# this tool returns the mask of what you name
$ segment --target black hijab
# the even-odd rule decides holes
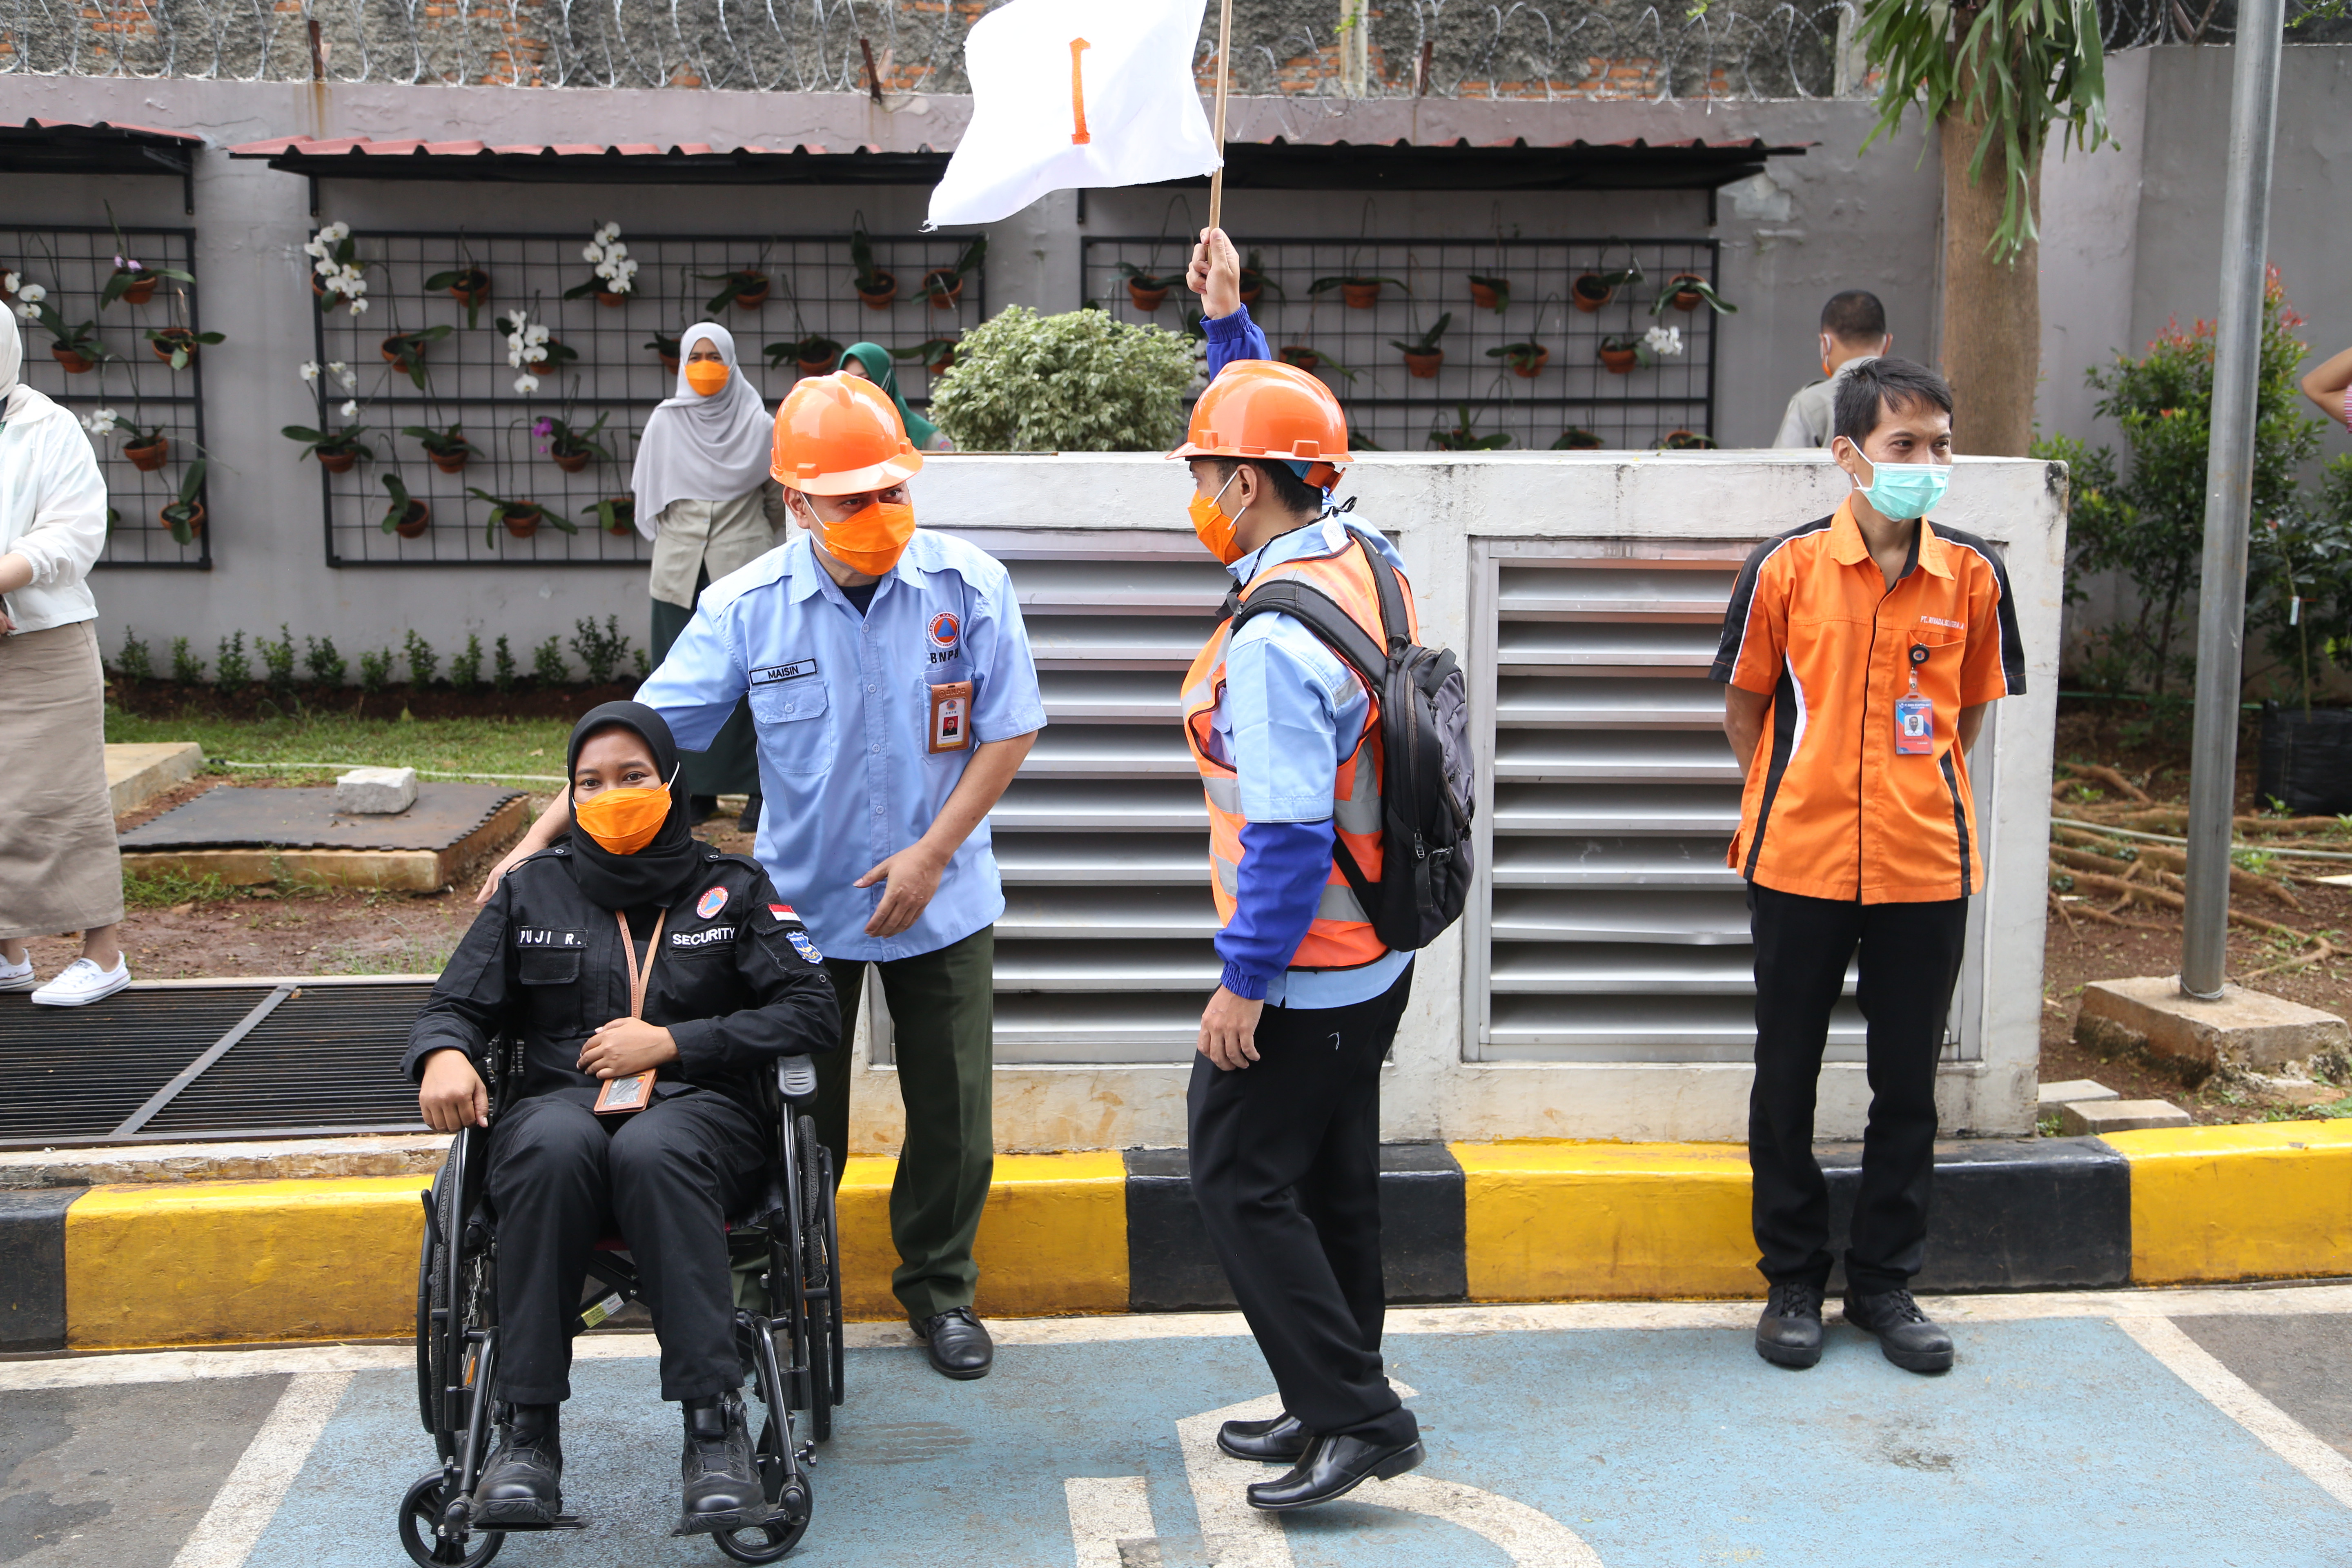
[[[668,815],[653,839],[633,854],[618,855],[604,848],[583,830],[573,829],[569,866],[583,894],[600,907],[619,910],[646,906],[667,909],[685,894],[696,875],[703,851],[691,837],[687,794],[674,784]],[[611,727],[626,728],[644,740],[664,781],[677,779],[678,752],[667,722],[653,709],[634,701],[612,701],[596,706],[575,724],[567,747],[566,778],[575,776],[582,746],[595,731]]]

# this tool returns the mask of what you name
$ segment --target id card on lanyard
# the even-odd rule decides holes
[[[605,1080],[593,1105],[594,1114],[617,1115],[641,1111],[651,1104],[658,1068]],[[642,965],[637,963],[625,912],[615,910],[622,941],[622,952],[631,980],[630,1018],[641,1020],[647,984],[659,951],[666,910],[656,916]]]
[[[968,749],[971,743],[970,724],[973,683],[969,680],[937,683],[929,687],[929,754],[935,754]]]
[[[1933,755],[1935,745],[1935,711],[1932,700],[1923,695],[1918,685],[1917,668],[1929,655],[1925,646],[1915,645],[1910,651],[1910,689],[1895,706],[1895,751],[1901,755]]]

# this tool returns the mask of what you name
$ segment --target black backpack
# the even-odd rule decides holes
[[[1451,650],[1422,647],[1408,640],[1409,618],[1398,574],[1381,552],[1350,525],[1349,531],[1369,562],[1378,597],[1384,645],[1376,645],[1359,624],[1330,596],[1293,578],[1270,581],[1242,600],[1237,591],[1225,601],[1233,632],[1261,614],[1286,614],[1304,625],[1361,679],[1379,704],[1382,744],[1383,865],[1380,885],[1371,885],[1341,839],[1335,841],[1335,860],[1384,946],[1403,952],[1423,948],[1462,915],[1474,875],[1472,825],[1475,795],[1465,678]]]

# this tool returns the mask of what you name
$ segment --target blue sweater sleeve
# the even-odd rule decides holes
[[[1203,319],[1202,324],[1205,334],[1208,369],[1212,380],[1228,364],[1240,360],[1273,358],[1265,337],[1251,318],[1246,305],[1239,305],[1231,316]]]
[[[1315,823],[1250,823],[1242,829],[1243,858],[1238,875],[1235,913],[1213,943],[1224,964],[1220,983],[1243,999],[1264,999],[1269,980],[1286,969],[1317,914],[1334,859],[1334,824],[1329,818]]]

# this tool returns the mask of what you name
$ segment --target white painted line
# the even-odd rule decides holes
[[[1150,1507],[1147,1478],[1136,1475],[1107,1478],[1068,1478],[1064,1482],[1074,1546],[1076,1568],[1123,1568],[1122,1542],[1154,1542],[1158,1536]]]
[[[2118,1318],[2116,1325],[2189,1385],[2341,1503],[2352,1508],[2352,1463],[2250,1386],[2168,1318]]]
[[[279,1505],[340,1401],[352,1375],[350,1371],[305,1372],[295,1375],[173,1563],[172,1568],[241,1568]]]
[[[1292,1568],[1294,1561],[1277,1515],[1253,1509],[1247,1504],[1244,1489],[1249,1483],[1282,1474],[1275,1467],[1232,1459],[1214,1446],[1217,1428],[1227,1419],[1265,1419],[1282,1413],[1280,1396],[1271,1394],[1183,1418],[1175,1424],[1194,1500],[1207,1561],[1215,1568]]]
[[[1358,1501],[1448,1521],[1486,1538],[1507,1553],[1517,1568],[1603,1568],[1602,1560],[1580,1536],[1548,1515],[1522,1502],[1474,1487],[1409,1473],[1390,1481],[1370,1481],[1350,1495]]]
[[[411,1346],[327,1345],[276,1349],[148,1352],[47,1360],[0,1363],[0,1391],[81,1387],[295,1373],[299,1376],[415,1367],[415,1352]]]

